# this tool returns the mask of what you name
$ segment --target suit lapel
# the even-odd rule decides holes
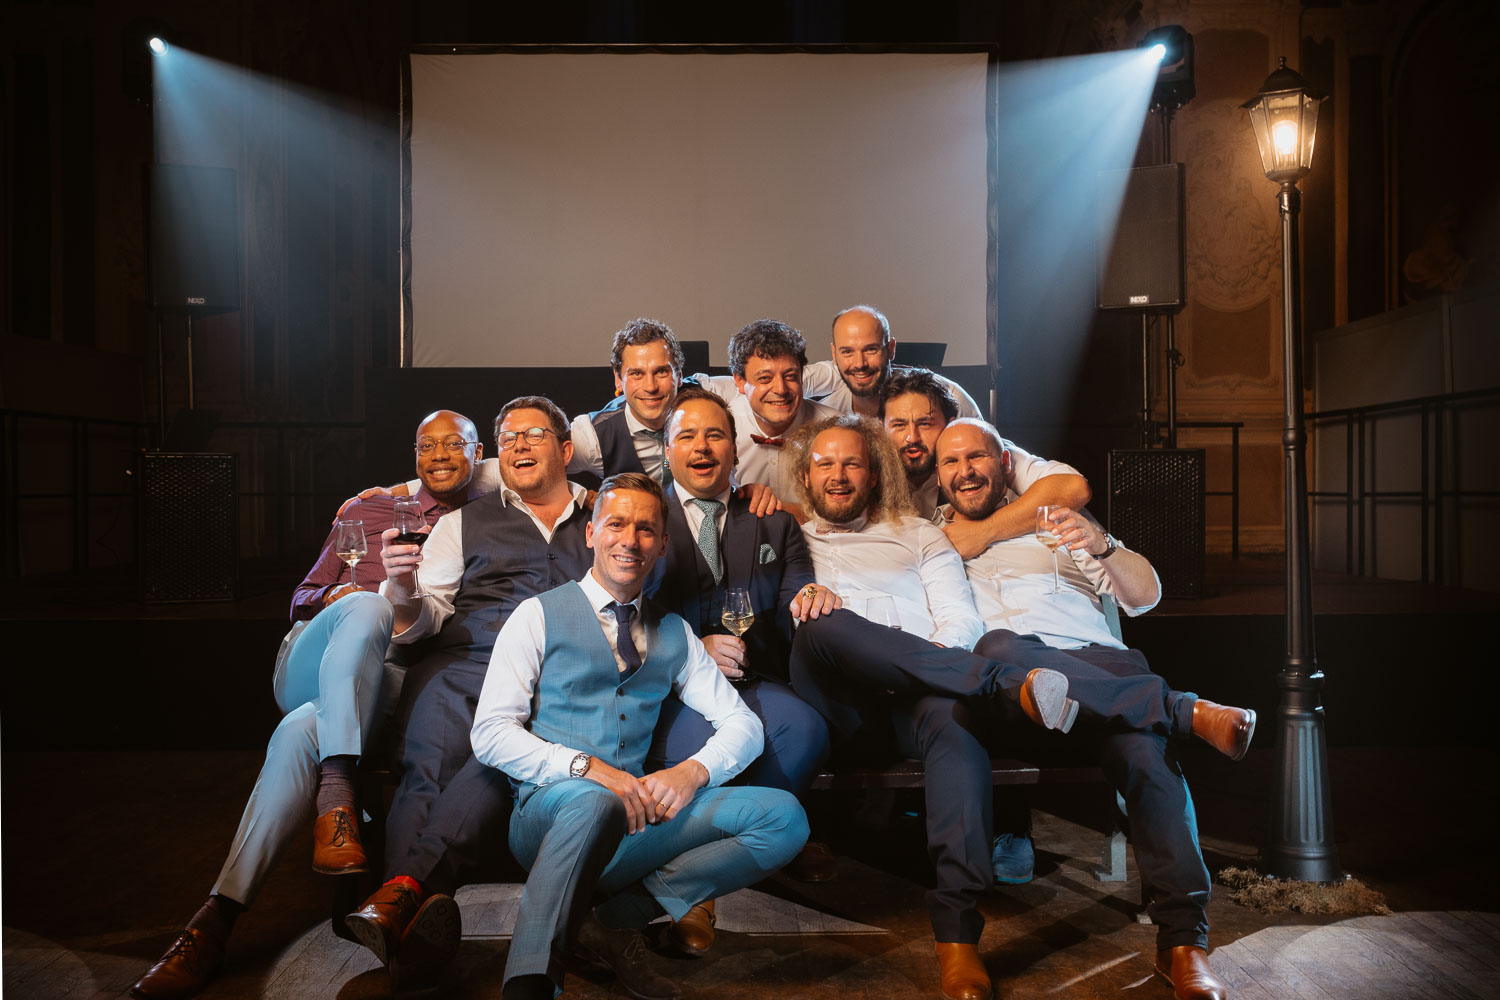
[[[726,580],[732,580],[733,585],[750,588],[756,571],[758,554],[757,540],[760,534],[757,530],[757,518],[749,509],[745,501],[731,498],[727,511],[725,528],[721,540],[721,555],[724,563]]]

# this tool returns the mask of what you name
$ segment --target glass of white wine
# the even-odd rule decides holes
[[[901,630],[901,624],[894,600],[888,596],[879,596],[868,599],[866,607],[866,618],[873,623],[884,625],[895,630]]]
[[[351,567],[351,582],[355,582],[355,570],[358,562],[366,556],[368,549],[362,520],[345,519],[337,521],[334,543],[334,552]]]
[[[1058,564],[1057,550],[1060,543],[1060,538],[1056,532],[1052,517],[1062,508],[1058,505],[1043,505],[1038,507],[1035,531],[1036,537],[1051,551],[1054,571],[1054,581],[1053,594],[1059,593]]]
[[[755,617],[753,608],[746,588],[727,588],[721,619],[723,626],[737,637],[741,637],[752,626]]]

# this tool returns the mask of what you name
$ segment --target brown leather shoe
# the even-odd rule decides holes
[[[1039,726],[1067,734],[1076,720],[1079,708],[1077,701],[1067,697],[1068,684],[1067,677],[1058,671],[1042,668],[1031,670],[1020,690],[1020,707],[1030,720]]]
[[[785,866],[784,872],[796,881],[808,883],[820,883],[834,880],[838,874],[837,863],[829,848],[822,842],[808,841],[792,861]]]
[[[1155,970],[1172,984],[1176,1000],[1227,1000],[1227,986],[1215,976],[1209,963],[1205,949],[1195,946],[1178,946],[1167,950],[1158,951]]]
[[[220,968],[223,958],[223,941],[194,927],[181,932],[167,951],[130,989],[131,996],[145,1000],[169,1000],[189,997],[202,990]]]
[[[367,871],[366,856],[359,837],[358,824],[354,812],[349,807],[337,806],[317,817],[314,829],[313,869],[323,874],[338,875],[358,873]]]
[[[1192,733],[1233,760],[1241,760],[1247,752],[1255,731],[1256,713],[1252,710],[1220,705],[1200,698],[1194,704],[1192,716]]]
[[[397,951],[403,935],[412,922],[421,904],[418,893],[405,883],[393,882],[382,886],[366,900],[359,910],[345,917],[345,923],[358,942],[373,951],[383,964],[388,964]]]
[[[715,901],[711,899],[694,906],[679,920],[673,923],[669,929],[668,936],[673,945],[682,952],[695,957],[702,956],[710,949],[715,939]]]
[[[989,1000],[992,995],[991,981],[974,944],[936,942],[935,947],[938,960],[942,995],[948,1000]]]

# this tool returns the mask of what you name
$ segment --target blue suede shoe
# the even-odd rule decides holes
[[[1034,852],[1030,837],[1002,834],[995,838],[992,853],[992,865],[995,881],[999,884],[1022,884],[1033,880]]]

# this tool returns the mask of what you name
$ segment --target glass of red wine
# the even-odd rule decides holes
[[[399,531],[394,541],[404,544],[414,544],[420,546],[428,539],[427,525],[420,500],[416,498],[397,498],[394,505],[393,526]],[[421,587],[416,568],[413,567],[413,598],[423,598],[429,596]]]

